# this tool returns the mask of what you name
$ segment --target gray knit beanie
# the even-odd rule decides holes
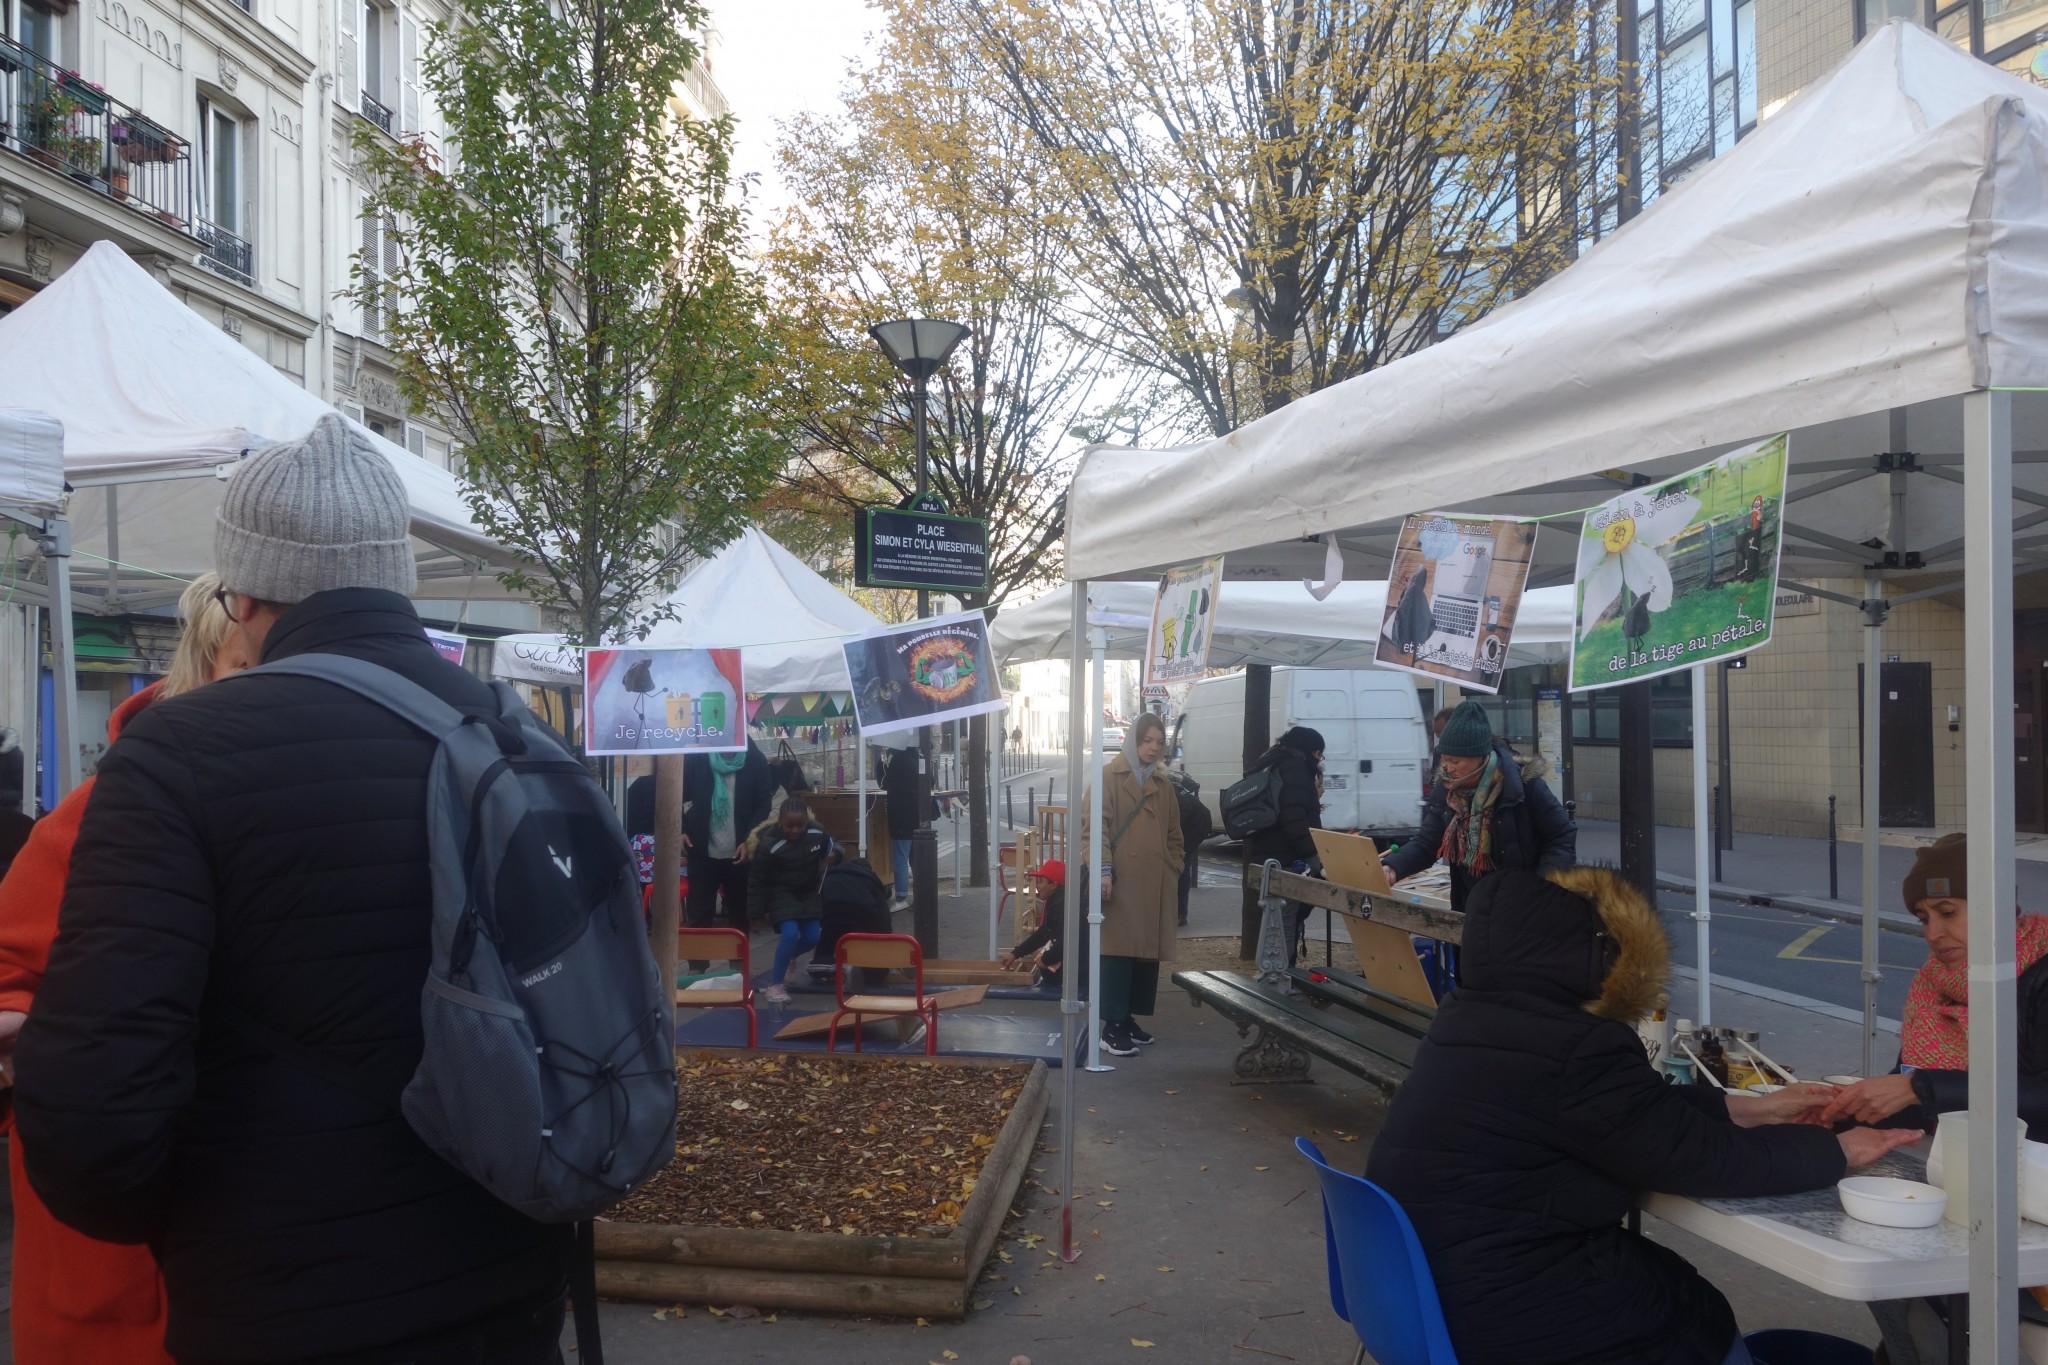
[[[279,444],[243,462],[230,479],[215,521],[216,569],[226,590],[287,606],[326,590],[354,587],[383,589],[410,596],[418,583],[409,534],[410,504],[397,471],[374,450],[359,447],[341,417],[328,413],[303,440]]]

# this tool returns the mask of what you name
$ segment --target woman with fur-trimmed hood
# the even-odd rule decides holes
[[[1670,1084],[1651,1066],[1633,1024],[1657,1007],[1669,972],[1669,947],[1660,921],[1643,896],[1610,869],[1580,868],[1553,872],[1505,871],[1478,881],[1469,897],[1464,927],[1463,984],[1442,1004],[1370,1154],[1365,1174],[1404,1205],[1428,1256],[1460,1365],[1628,1362],[1632,1365],[1702,1365],[1746,1360],[1726,1298],[1677,1254],[1623,1227],[1639,1192],[1654,1190],[1699,1197],[1761,1196],[1822,1188],[1918,1134],[1852,1129],[1838,1136],[1813,1123],[1834,1088],[1803,1084],[1767,1097]]]

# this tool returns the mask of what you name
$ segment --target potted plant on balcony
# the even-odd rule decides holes
[[[100,138],[91,136],[73,136],[65,140],[62,150],[66,172],[75,178],[84,181],[98,181],[106,169],[104,144]]]
[[[108,106],[108,96],[101,86],[82,77],[77,72],[65,71],[60,77],[60,85],[62,92],[76,102],[79,109],[94,116],[104,115]]]
[[[41,83],[34,97],[21,104],[24,148],[31,157],[55,169],[63,169],[68,161],[73,121],[83,108],[59,83]]]
[[[179,140],[165,128],[138,115],[126,114],[112,122],[110,134],[122,160],[131,164],[147,162],[168,162],[176,159]]]

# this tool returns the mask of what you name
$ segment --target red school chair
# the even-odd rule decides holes
[[[835,951],[835,987],[837,1008],[828,1029],[828,1051],[835,1051],[839,1020],[851,1014],[855,1020],[855,1053],[862,1051],[861,1031],[867,1015],[882,1015],[900,1018],[913,1016],[923,1020],[926,1026],[926,1056],[937,1056],[938,1005],[936,997],[924,994],[922,977],[923,957],[919,942],[911,935],[850,933],[841,936]],[[850,967],[909,971],[915,992],[909,997],[874,994],[846,995]]]
[[[711,1008],[738,1007],[745,1011],[747,1023],[747,1048],[758,1047],[758,1022],[750,970],[748,938],[743,931],[732,928],[686,928],[678,930],[678,961],[726,961],[736,964],[742,984],[736,989],[674,990],[676,1008]]]

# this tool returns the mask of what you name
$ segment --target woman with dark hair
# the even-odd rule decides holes
[[[1279,819],[1272,825],[1249,836],[1245,841],[1247,866],[1255,868],[1269,860],[1278,861],[1286,870],[1300,872],[1320,864],[1311,830],[1321,828],[1321,793],[1319,783],[1325,740],[1318,730],[1298,725],[1287,730],[1245,774],[1275,769],[1281,777],[1277,803]],[[1310,911],[1308,905],[1289,901],[1287,935],[1290,966],[1295,961],[1302,925]]]
[[[1104,913],[1100,944],[1100,988],[1101,1047],[1112,1055],[1129,1056],[1154,1039],[1136,1020],[1155,1008],[1160,961],[1169,958],[1176,936],[1178,885],[1184,854],[1177,799],[1163,763],[1165,728],[1157,714],[1142,713],[1132,722],[1126,745],[1104,769],[1101,882]],[[1074,914],[1086,917],[1085,899],[1073,907]],[[1082,831],[1087,829],[1088,803],[1084,802]]]

